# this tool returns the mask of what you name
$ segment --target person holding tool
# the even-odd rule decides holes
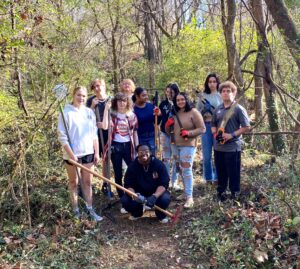
[[[170,134],[167,133],[165,129],[165,125],[168,119],[173,116],[172,109],[173,109],[172,102],[173,98],[179,93],[179,87],[176,83],[172,83],[167,85],[165,92],[166,99],[160,103],[159,108],[161,112],[161,116],[159,117],[160,129],[161,130],[160,134],[160,138],[162,153],[162,160],[165,165],[168,172],[171,178],[172,188],[174,191],[180,190],[180,186],[177,183],[177,178],[176,165],[174,160],[171,161],[172,157],[172,148],[175,142],[174,137],[174,130],[171,126]],[[170,175],[170,168],[172,162],[172,175]]]
[[[171,200],[170,194],[168,190],[169,178],[165,165],[158,159],[151,155],[151,152],[149,146],[141,143],[137,148],[137,153],[138,157],[130,164],[125,174],[124,181],[124,187],[138,195],[137,198],[126,193],[122,196],[121,201],[124,208],[131,214],[130,219],[135,220],[143,215],[145,207],[152,208],[158,206],[163,209],[167,209]],[[155,208],[156,217],[160,220],[161,223],[167,223],[169,220],[165,214]]]
[[[115,176],[115,180],[117,184],[123,186],[122,181],[123,176],[122,171],[122,161],[124,160],[127,166],[134,160],[135,156],[135,149],[138,144],[137,127],[137,116],[133,113],[132,108],[131,98],[127,95],[123,93],[119,92],[115,96],[112,100],[111,106],[112,110],[111,117],[111,121],[109,124],[107,120],[108,117],[104,117],[103,124],[103,128],[107,129],[110,125],[112,130],[111,135],[111,159],[113,166]],[[122,198],[124,192],[118,188],[117,190],[119,198]],[[120,213],[127,213],[127,211],[122,207]]]
[[[204,85],[204,92],[199,94],[199,97],[197,105],[197,109],[202,115],[205,123],[206,131],[205,133],[201,135],[201,140],[203,160],[203,177],[206,183],[216,183],[217,179],[218,179],[217,174],[213,166],[212,157],[213,144],[214,138],[211,131],[211,126],[212,116],[215,109],[217,107],[223,102],[220,93],[219,94],[218,89],[220,81],[217,75],[212,73],[207,76]]]
[[[250,130],[250,122],[246,110],[234,100],[237,93],[237,87],[231,81],[227,81],[219,85],[219,89],[224,104],[219,105],[213,113],[212,126],[211,130],[215,138],[214,145],[214,153],[216,169],[218,176],[217,198],[223,202],[227,199],[225,193],[229,181],[229,188],[231,192],[231,199],[236,199],[240,190],[240,179],[241,157],[241,143],[240,136],[244,133]]]
[[[155,155],[156,148],[155,147],[155,128],[154,124],[155,120],[155,115],[160,116],[161,112],[160,112],[159,108],[148,102],[148,95],[145,89],[141,87],[137,87],[134,92],[135,101],[134,108],[134,112],[138,119],[138,131],[137,129],[139,142],[141,144],[145,144],[149,145],[152,155]]]
[[[174,158],[179,165],[180,173],[182,176],[184,186],[186,201],[184,205],[185,208],[189,208],[193,207],[193,174],[192,170],[194,158],[196,150],[196,138],[201,134],[205,132],[205,125],[201,114],[196,109],[192,107],[191,103],[186,93],[180,92],[174,99],[174,111],[175,117],[169,118],[165,126],[167,132],[170,133],[170,127],[174,125],[174,131],[176,150],[174,154]]]
[[[66,105],[63,111],[61,111],[58,122],[58,138],[63,148],[63,157],[69,180],[69,189],[71,202],[75,217],[79,218],[81,214],[78,205],[77,185],[79,180],[86,205],[87,212],[92,219],[97,222],[102,220],[102,217],[96,213],[92,206],[92,186],[91,188],[92,174],[82,170],[78,171],[76,167],[71,164],[67,159],[82,163],[83,166],[93,170],[95,164],[96,166],[100,160],[99,151],[96,122],[95,116],[93,111],[85,106],[87,95],[87,91],[85,87],[78,86],[74,89],[72,97],[72,103]]]
[[[108,142],[108,130],[103,130],[103,118],[104,112],[106,105],[109,100],[109,96],[107,96],[106,89],[106,85],[104,79],[96,79],[91,82],[90,87],[92,91],[96,94],[88,98],[87,103],[87,107],[89,107],[95,111],[96,118],[98,130],[99,150],[100,157],[102,158],[102,175],[108,178],[110,174],[108,162],[108,154],[104,157],[104,153],[105,147]],[[104,182],[102,186],[102,191],[108,198],[112,198],[113,194],[108,184]]]

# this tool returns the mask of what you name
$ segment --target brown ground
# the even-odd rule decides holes
[[[147,211],[142,218],[134,221],[128,220],[129,214],[120,214],[120,203],[114,205],[112,209],[108,210],[115,218],[116,223],[114,223],[106,217],[101,224],[100,229],[106,232],[106,241],[100,250],[101,254],[100,258],[96,261],[96,265],[100,268],[134,268],[138,269],[147,268],[153,269],[158,268],[168,268],[172,269],[187,268],[196,268],[197,266],[190,255],[188,250],[180,248],[180,238],[186,222],[191,218],[194,213],[199,212],[199,207],[202,199],[200,193],[203,186],[199,188],[200,184],[200,177],[197,172],[194,188],[195,204],[194,209],[182,210],[180,216],[179,223],[172,226],[169,224],[163,224],[159,223],[153,211]],[[169,209],[173,214],[178,206],[183,205],[184,201],[177,201],[175,198],[183,192],[172,193],[173,198]],[[102,206],[106,204],[104,201],[101,202]],[[102,207],[98,203],[98,208]]]

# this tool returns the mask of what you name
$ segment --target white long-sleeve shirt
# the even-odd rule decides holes
[[[58,132],[58,139],[63,148],[67,143],[70,146],[75,156],[79,158],[94,153],[94,139],[98,140],[97,134],[97,130],[95,114],[91,109],[84,106],[79,109],[70,104],[67,104],[64,109],[64,115],[69,135],[71,141],[68,141],[67,133],[64,125],[62,115],[59,115],[58,126],[57,130]],[[67,154],[65,150],[63,150],[63,158],[66,160],[70,158]]]

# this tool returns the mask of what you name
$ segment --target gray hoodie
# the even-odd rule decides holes
[[[84,106],[79,109],[70,104],[67,104],[64,109],[64,115],[69,135],[71,141],[68,141],[67,133],[66,132],[61,113],[59,116],[57,132],[58,130],[58,139],[63,148],[67,144],[69,144],[75,156],[79,158],[90,154],[94,154],[94,139],[98,140],[97,134],[97,130],[95,114],[91,109]],[[63,158],[66,160],[70,158],[63,149]]]

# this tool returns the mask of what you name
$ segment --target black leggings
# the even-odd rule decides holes
[[[111,152],[111,159],[115,176],[115,182],[120,185],[123,186],[122,177],[123,179],[122,162],[123,159],[128,167],[131,162],[132,162],[131,155],[131,142],[126,142],[122,143],[113,141],[112,143]],[[117,189],[118,195],[121,199],[124,193],[121,189]]]

